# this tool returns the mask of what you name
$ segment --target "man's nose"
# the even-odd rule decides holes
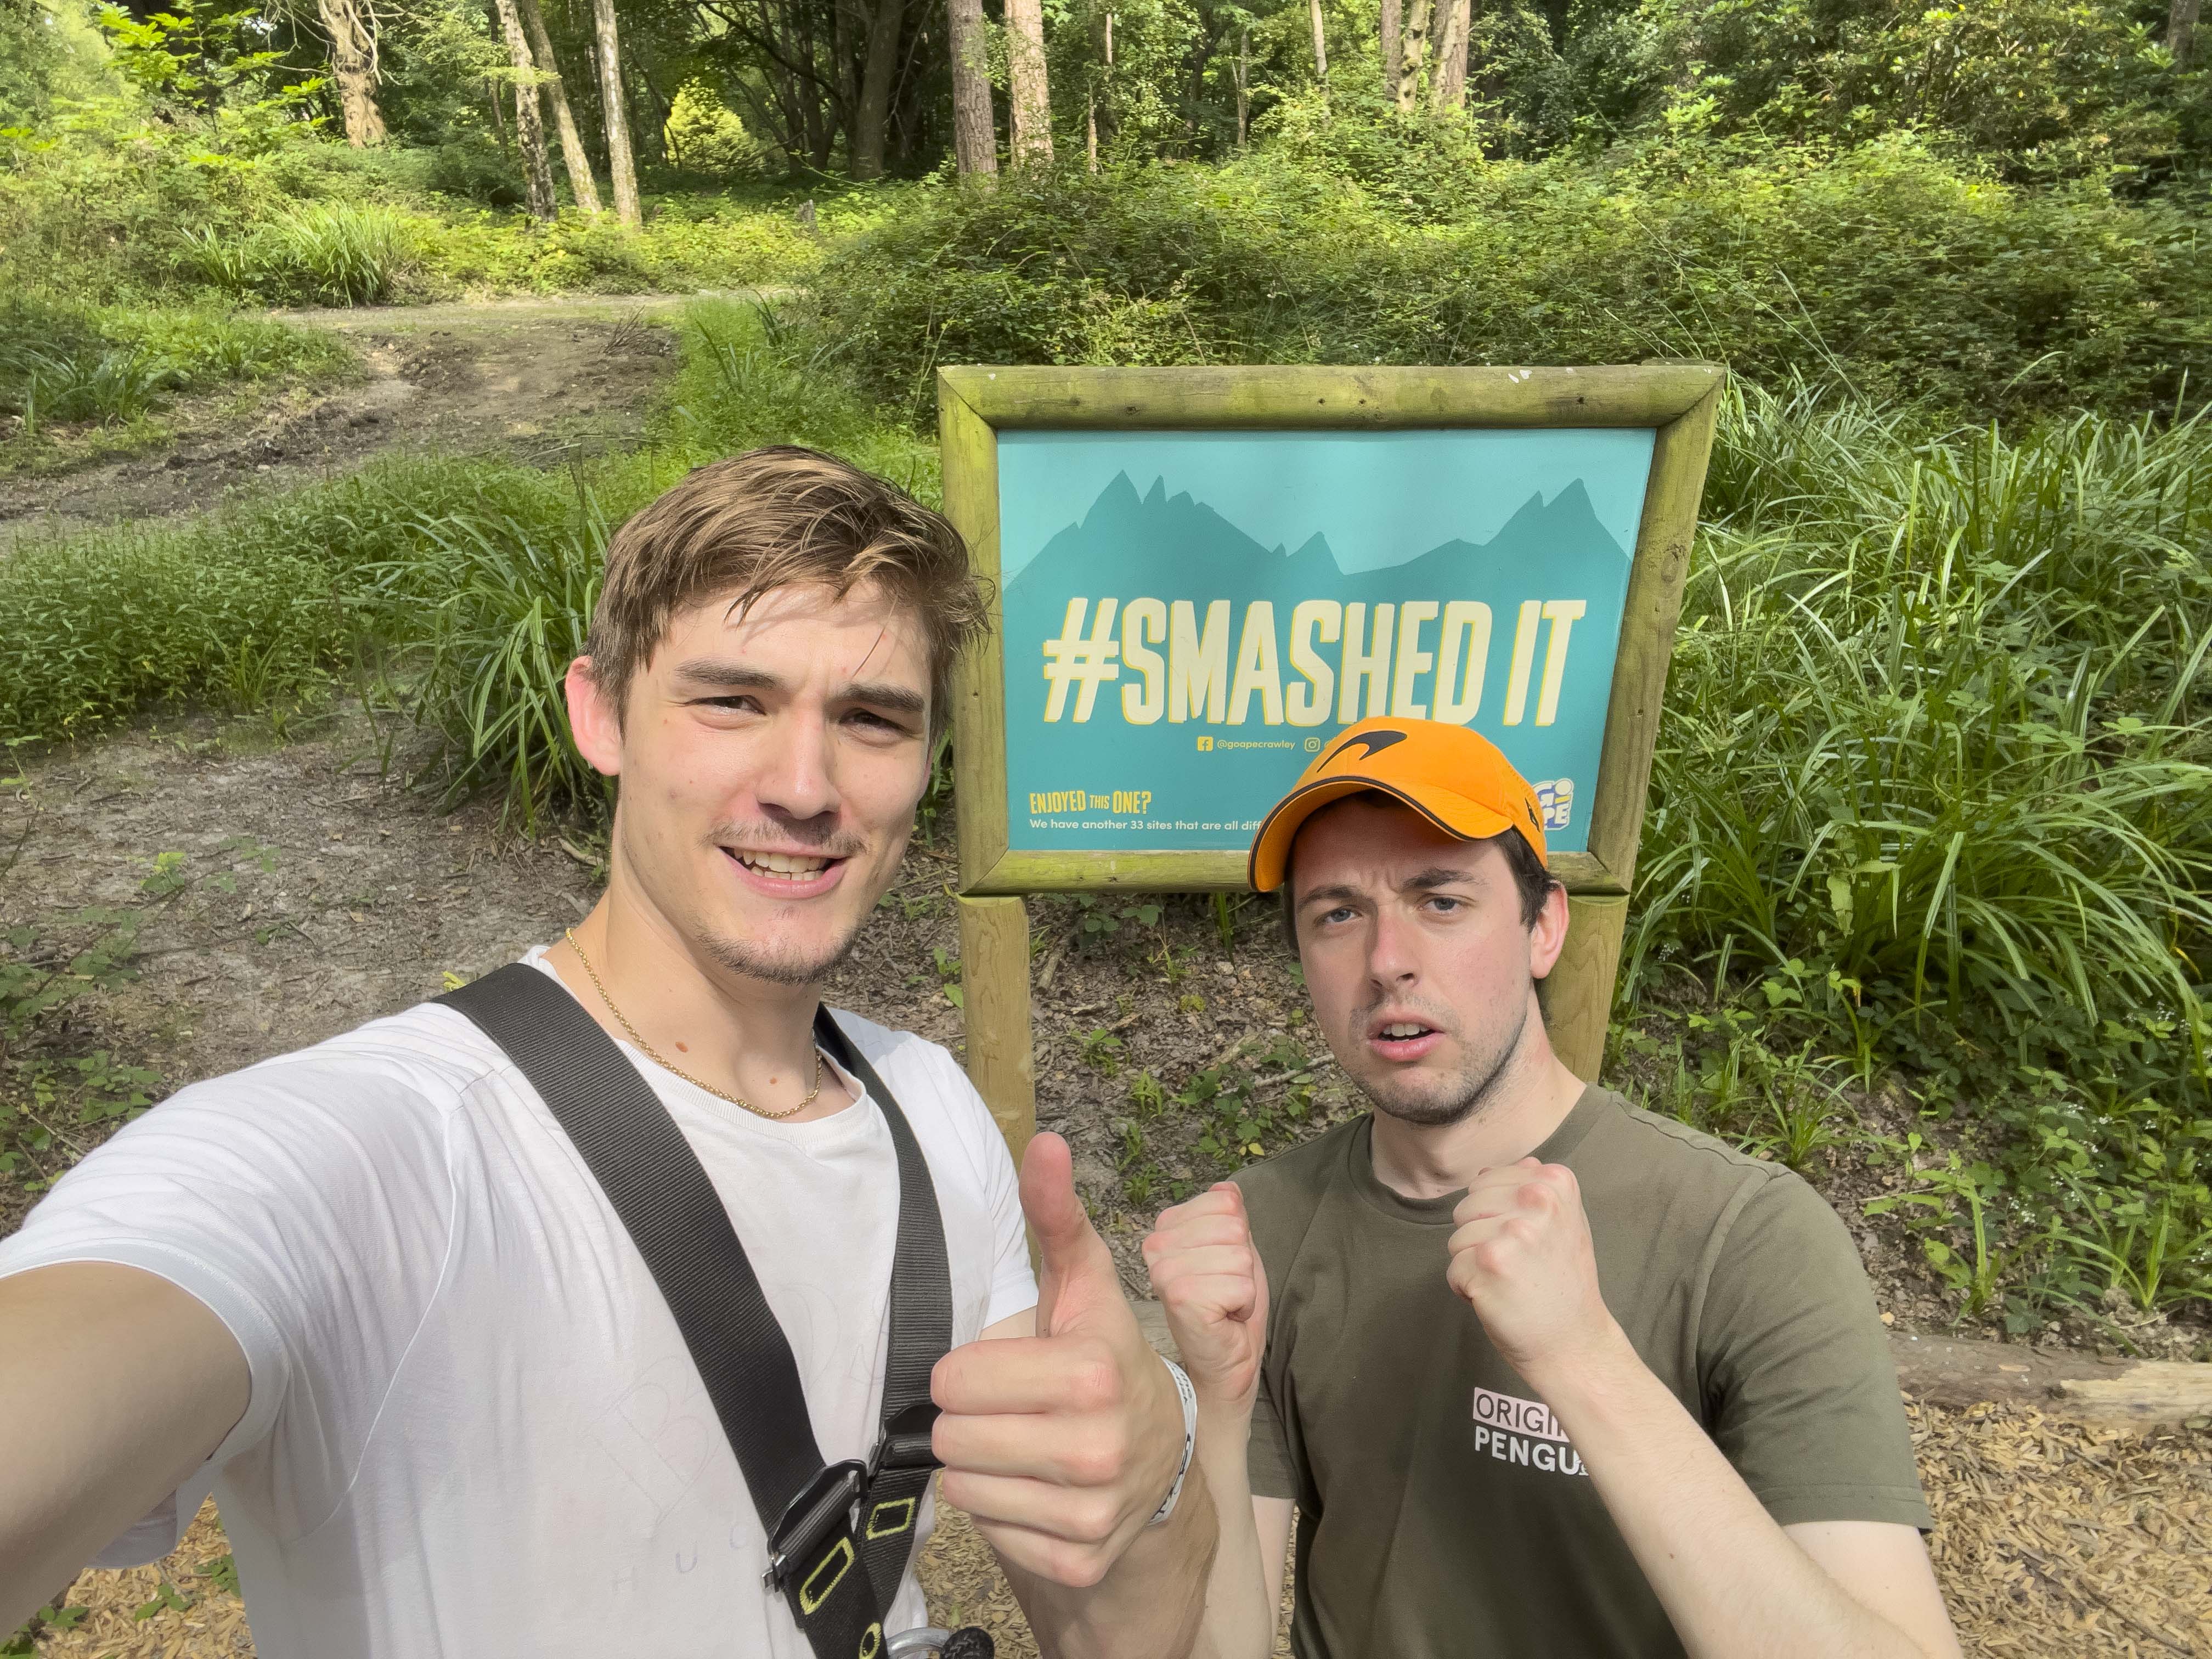
[[[762,763],[754,781],[756,798],[765,811],[795,820],[810,820],[836,811],[841,798],[836,784],[828,725],[819,711],[793,708],[769,724],[760,757]]]
[[[1402,987],[1418,979],[1420,971],[1412,924],[1391,906],[1381,907],[1375,919],[1369,951],[1369,969],[1371,978],[1379,985],[1388,988]]]

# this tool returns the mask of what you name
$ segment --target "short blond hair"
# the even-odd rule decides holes
[[[951,672],[958,653],[987,627],[988,611],[982,584],[971,572],[965,543],[951,522],[896,486],[832,456],[798,446],[775,445],[700,467],[627,520],[611,541],[586,642],[594,682],[623,706],[631,683],[664,640],[676,615],[715,599],[738,612],[774,589],[820,583],[841,597],[862,582],[873,582],[921,621],[929,662],[932,732],[941,730],[949,714]]]

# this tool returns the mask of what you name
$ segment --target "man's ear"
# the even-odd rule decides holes
[[[570,663],[563,684],[573,738],[584,758],[604,775],[618,775],[622,769],[622,736],[618,702],[605,695],[592,672],[592,659],[581,655]]]
[[[1563,951],[1569,928],[1570,909],[1567,893],[1563,886],[1554,883],[1547,890],[1540,913],[1530,930],[1530,969],[1533,979],[1542,980],[1549,975]]]

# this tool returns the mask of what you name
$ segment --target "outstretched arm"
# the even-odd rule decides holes
[[[82,1262],[33,1268],[0,1280],[0,1466],[9,1475],[0,1485],[0,1629],[12,1630],[72,1579],[87,1562],[173,1492],[214,1452],[246,1410],[249,1388],[246,1358],[226,1327],[201,1302],[153,1273],[119,1265]]]
[[[1690,1653],[1700,1659],[1956,1659],[1960,1650],[1916,1528],[1882,1522],[1827,1522],[1786,1529],[1776,1522],[1701,1426],[1643,1361],[1604,1304],[1580,1193],[1571,1170],[1528,1159],[1480,1176],[1455,1213],[1448,1277],[1480,1318],[1493,1343],[1543,1399],[1574,1443],[1611,1516]]]

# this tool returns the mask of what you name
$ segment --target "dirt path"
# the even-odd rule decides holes
[[[0,542],[34,529],[150,520],[209,510],[239,489],[281,487],[347,472],[383,451],[413,446],[454,454],[501,453],[540,465],[637,442],[677,363],[676,327],[690,295],[654,295],[274,313],[275,316],[343,335],[360,355],[362,379],[319,393],[288,393],[242,422],[218,415],[215,404],[172,411],[179,439],[167,447],[49,477],[0,479]]]

